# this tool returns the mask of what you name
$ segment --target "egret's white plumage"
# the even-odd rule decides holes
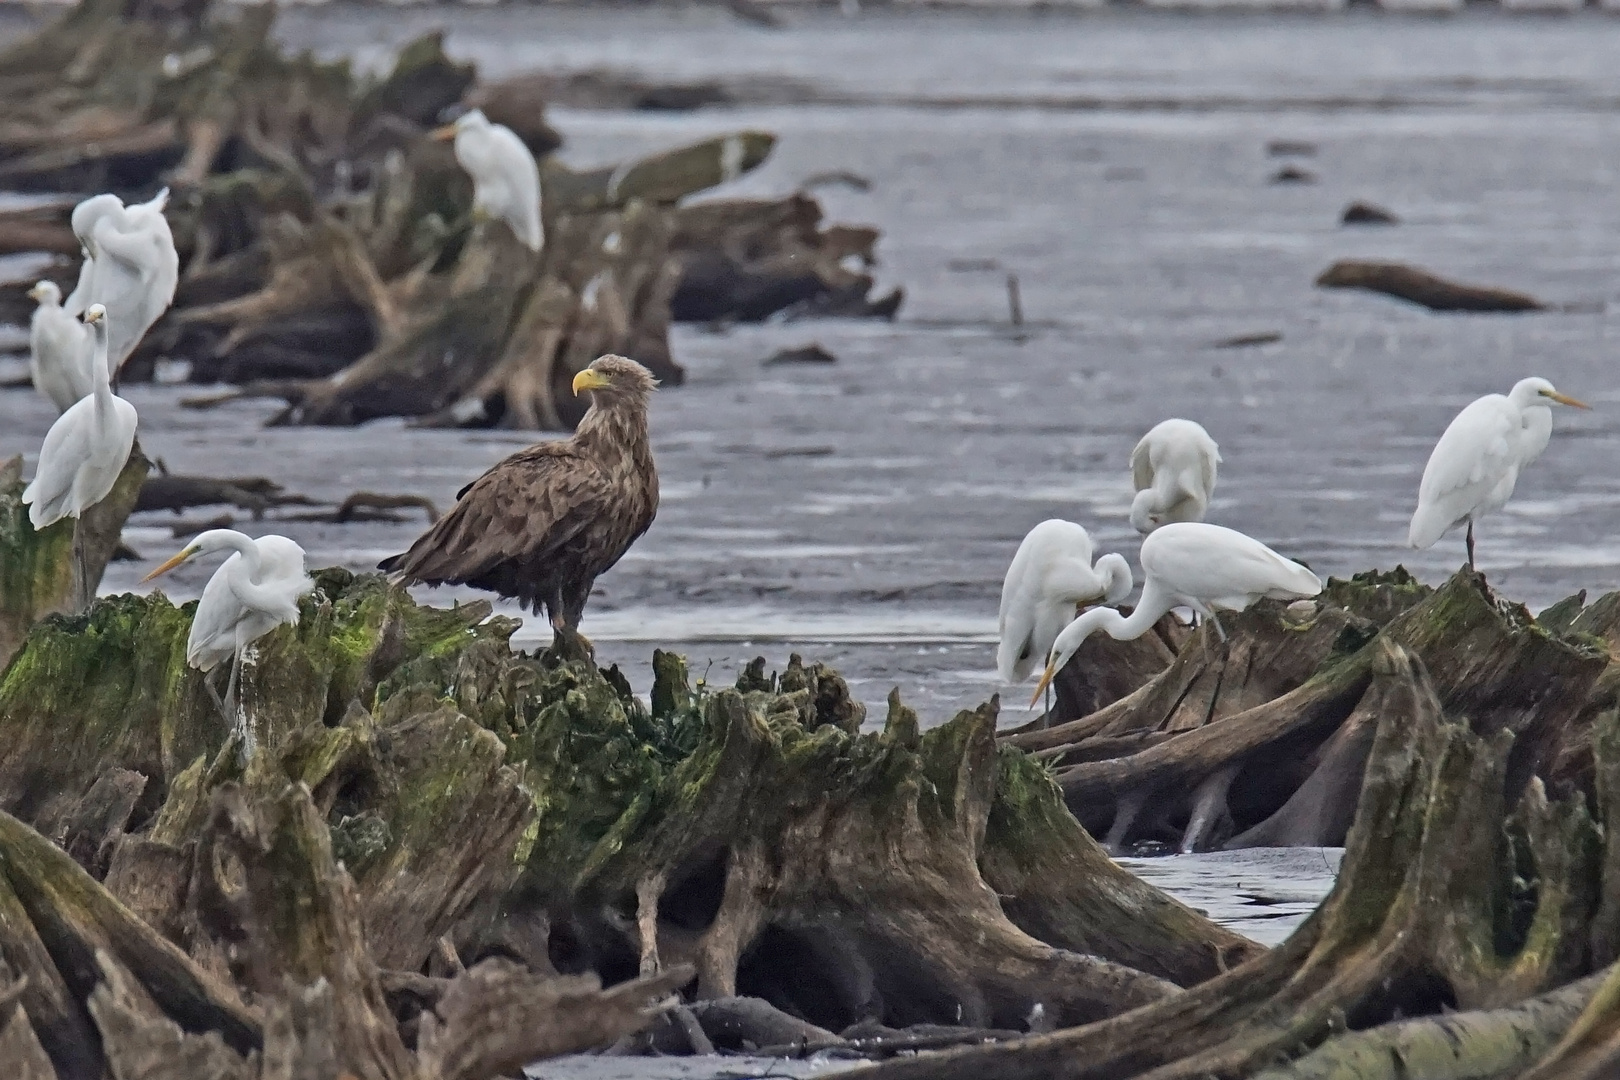
[[[1216,484],[1218,464],[1221,460],[1217,444],[1199,423],[1183,419],[1168,419],[1153,427],[1134,448],[1130,461],[1136,495],[1131,508],[1131,523],[1138,531],[1145,534],[1168,522],[1202,521]]]
[[[109,313],[112,330],[108,357],[114,374],[139,343],[147,331],[172,303],[179,278],[179,262],[171,230],[164,214],[169,192],[166,188],[148,202],[126,206],[114,195],[98,195],[79,204],[72,214],[72,227],[86,254],[77,287],[63,307],[73,315],[93,304],[102,304]]]
[[[298,599],[314,587],[305,569],[305,552],[294,540],[274,534],[255,539],[231,529],[214,529],[199,534],[187,547],[143,578],[147,582],[196,557],[220,551],[233,551],[205,585],[195,613],[187,645],[187,664],[207,674],[227,660],[232,661],[225,699],[219,700],[212,686],[205,681],[228,721],[237,729],[249,754],[253,749],[253,731],[246,718],[237,711],[235,700],[244,653],[256,641],[282,624],[297,624],[300,616]]]
[[[1004,683],[1021,682],[1046,658],[1058,633],[1072,620],[1079,604],[1117,604],[1130,594],[1134,584],[1129,564],[1122,555],[1107,553],[1093,563],[1093,544],[1086,530],[1076,523],[1052,518],[1036,525],[1023,539],[1007,571],[1002,591],[999,620],[998,672]]]
[[[233,529],[214,529],[199,534],[186,548],[148,575],[148,581],[197,556],[228,550],[232,552],[204,587],[187,644],[187,663],[207,673],[283,623],[296,624],[299,618],[298,600],[314,586],[305,569],[305,552],[294,540],[274,534],[254,539]]]
[[[56,284],[47,280],[38,282],[27,294],[38,302],[30,326],[30,366],[33,386],[56,406],[59,414],[95,390],[90,368],[94,351],[92,329],[63,309],[61,292]]]
[[[1242,611],[1261,598],[1297,599],[1315,596],[1323,589],[1321,581],[1309,568],[1283,557],[1251,537],[1228,528],[1200,522],[1172,522],[1155,529],[1142,543],[1140,558],[1145,577],[1141,598],[1128,618],[1112,608],[1094,608],[1082,614],[1059,633],[1050,650],[1049,661],[1032,703],[1091,633],[1101,630],[1118,640],[1131,640],[1147,632],[1167,612],[1182,605],[1213,620],[1217,610]]]
[[[1511,498],[1520,471],[1540,456],[1549,443],[1552,427],[1551,402],[1588,409],[1584,403],[1558,392],[1547,379],[1533,377],[1520,380],[1507,395],[1491,394],[1474,400],[1452,420],[1431,453],[1421,481],[1418,504],[1410,525],[1408,543],[1415,548],[1429,548],[1456,524],[1467,522],[1468,565],[1474,565],[1473,527],[1478,518],[1503,507]]]
[[[87,240],[97,223],[104,217],[121,216],[125,209],[122,200],[114,194],[104,193],[83,200],[74,207],[70,219],[71,229],[80,244],[83,257],[76,286],[63,305],[70,315],[81,316],[91,304],[97,302],[91,296],[91,286],[95,265]]]
[[[93,391],[69,407],[50,428],[42,445],[35,477],[25,490],[21,500],[29,506],[30,521],[37,531],[67,516],[77,517],[108,495],[132,452],[138,418],[134,406],[111,392],[107,358],[110,327],[105,309],[98,303],[85,312],[85,321],[91,324],[94,343],[91,366]]]
[[[536,161],[526,144],[507,126],[490,122],[482,111],[474,109],[460,116],[453,124],[434,133],[437,138],[453,138],[456,160],[474,181],[474,211],[505,221],[519,240],[535,252],[539,251],[543,243],[540,178]]]

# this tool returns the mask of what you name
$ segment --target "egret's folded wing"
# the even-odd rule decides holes
[[[1133,449],[1130,460],[1134,490],[1139,491],[1149,488],[1152,484],[1153,470],[1150,458],[1149,436],[1144,436]]]
[[[1420,503],[1436,502],[1453,498],[1463,492],[1485,495],[1516,465],[1516,440],[1519,424],[1517,416],[1505,399],[1494,396],[1476,401],[1459,413],[1440,438],[1425,468],[1420,487]]]

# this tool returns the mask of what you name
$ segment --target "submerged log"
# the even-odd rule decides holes
[[[1438,311],[1518,312],[1544,310],[1546,305],[1532,297],[1512,290],[1465,284],[1447,280],[1424,270],[1396,263],[1343,260],[1332,265],[1315,280],[1316,286],[1324,288],[1354,288],[1384,293]]]

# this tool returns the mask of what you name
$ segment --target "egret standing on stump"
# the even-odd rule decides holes
[[[111,392],[108,357],[109,322],[105,309],[97,303],[84,314],[85,322],[91,325],[94,344],[91,363],[92,393],[77,401],[55,421],[44,439],[34,479],[23,492],[22,502],[29,505],[30,521],[36,532],[65,517],[80,517],[82,513],[105,498],[112,490],[133,449],[138,417],[134,406]]]
[[[460,116],[454,123],[435,130],[431,137],[437,140],[453,140],[456,160],[474,181],[474,214],[505,221],[518,240],[537,253],[542,248],[541,189],[537,164],[527,145],[508,127],[490,122],[481,110],[474,109]]]
[[[1217,480],[1217,467],[1221,459],[1217,445],[1200,424],[1184,419],[1168,419],[1155,426],[1139,442],[1129,458],[1136,493],[1129,518],[1138,532],[1145,534],[1168,522],[1201,521],[1206,513]]]
[[[1056,637],[1046,669],[1031,701],[1032,707],[1053,678],[1091,634],[1101,629],[1117,640],[1131,640],[1144,635],[1168,611],[1182,605],[1210,619],[1224,642],[1226,635],[1215,614],[1219,610],[1242,611],[1261,598],[1293,600],[1317,596],[1323,584],[1310,569],[1280,555],[1253,538],[1228,528],[1199,522],[1175,522],[1156,528],[1142,543],[1140,558],[1145,577],[1141,598],[1128,618],[1112,608],[1093,608],[1078,617]]]
[[[658,383],[642,365],[619,355],[599,357],[572,380],[575,393],[591,392],[593,402],[571,439],[538,443],[509,456],[459,492],[457,504],[406,552],[378,563],[404,584],[465,584],[515,599],[538,615],[544,608],[555,630],[576,631],[596,577],[612,567],[655,518],[659,490],[647,425],[648,400]]]
[[[1117,604],[1130,594],[1134,584],[1130,566],[1123,556],[1111,553],[1093,561],[1093,546],[1087,531],[1076,523],[1052,518],[1036,525],[1022,541],[1007,571],[1002,592],[999,619],[998,674],[1004,683],[1022,682],[1047,657],[1059,632],[1073,620],[1078,607],[1098,603]]]
[[[1479,517],[1504,507],[1512,496],[1520,470],[1540,456],[1549,444],[1552,428],[1551,402],[1586,409],[1591,407],[1557,391],[1546,379],[1534,377],[1520,380],[1507,395],[1490,394],[1473,401],[1458,414],[1443,433],[1429,459],[1421,480],[1418,504],[1410,525],[1408,543],[1415,548],[1429,548],[1458,523],[1467,522],[1466,545],[1469,569],[1475,566],[1474,524]]]
[[[187,663],[205,674],[204,684],[228,723],[242,736],[244,752],[251,754],[255,746],[251,727],[235,706],[244,652],[256,641],[282,624],[297,624],[300,616],[298,600],[314,587],[305,569],[305,552],[294,540],[274,534],[255,539],[230,529],[214,529],[199,534],[188,546],[142,579],[149,582],[197,556],[228,550],[233,552],[210,578],[199,600],[187,644]],[[223,701],[206,677],[228,658],[232,663]]]
[[[94,351],[93,334],[90,328],[63,308],[60,288],[52,281],[42,280],[29,290],[28,296],[38,302],[30,323],[31,376],[34,387],[55,405],[60,415],[78,401],[94,392],[94,382],[90,368]]]

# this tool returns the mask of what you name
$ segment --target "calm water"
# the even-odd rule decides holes
[[[880,279],[909,290],[897,323],[816,322],[675,335],[690,383],[659,395],[653,412],[664,504],[655,527],[600,584],[583,629],[644,688],[650,643],[678,644],[716,680],[757,652],[780,664],[792,648],[836,662],[874,704],[895,684],[934,721],[998,689],[990,665],[1000,575],[1024,531],[1046,516],[1069,516],[1133,559],[1126,457],[1141,432],[1170,414],[1201,420],[1225,457],[1212,516],[1336,575],[1401,562],[1436,581],[1461,562],[1460,537],[1418,554],[1401,547],[1425,456],[1451,415],[1471,398],[1535,372],[1597,406],[1593,413],[1560,412],[1551,449],[1522,479],[1516,503],[1481,528],[1481,564],[1506,593],[1538,607],[1578,588],[1605,590],[1620,584],[1620,383],[1613,374],[1620,278],[1620,23],[1607,17],[1402,19],[1366,11],[1332,16],[1031,15],[797,13],[781,32],[738,24],[720,11],[588,12],[523,9],[295,11],[283,18],[288,41],[378,64],[406,37],[448,22],[449,48],[496,76],[531,67],[628,69],[655,76],[774,82],[764,100],[797,99],[677,115],[556,110],[571,163],[595,164],[747,126],[782,136],[770,162],[723,194],[783,194],[814,173],[846,168],[871,179],[871,191],[823,190],[831,217],[882,226]],[[519,433],[414,431],[388,421],[357,430],[262,430],[265,403],[195,414],[176,407],[187,388],[132,387],[146,449],[178,472],[259,473],[333,502],[358,489],[427,495],[446,506],[462,483],[528,439]],[[1310,280],[1335,258],[1405,259],[1463,279],[1517,287],[1569,308],[1530,316],[1436,315],[1377,296],[1314,290]],[[274,525],[307,547],[313,563],[364,567],[410,543],[422,525]],[[52,416],[30,391],[0,392],[0,455],[35,452]],[[128,539],[147,561],[113,567],[105,587],[122,591],[177,545],[154,516],[133,525]],[[1273,185],[1270,140],[1309,141],[1315,184]],[[1356,197],[1390,206],[1406,223],[1394,229],[1340,229],[1338,211]],[[803,370],[760,365],[776,349],[818,340],[840,362]],[[1016,334],[1006,324],[1005,274],[1019,275],[1028,324]],[[1280,332],[1273,345],[1216,349],[1226,337]],[[195,595],[211,566],[174,577],[171,594]]]

